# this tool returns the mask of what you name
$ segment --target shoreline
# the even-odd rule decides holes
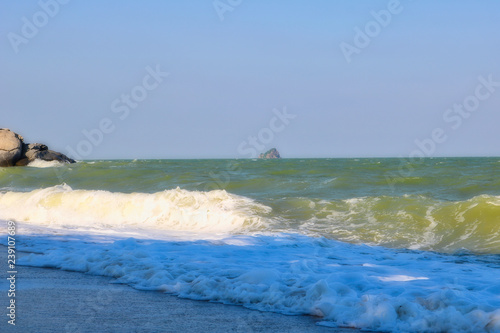
[[[7,273],[7,247],[0,245],[1,291],[0,305],[2,312],[0,327],[2,332],[144,332],[240,332],[303,332],[334,333],[340,332],[353,333],[361,330],[345,328],[332,328],[315,325],[322,319],[309,316],[289,316],[275,313],[252,310],[240,306],[185,299],[155,291],[140,291],[126,285],[112,283],[112,278],[48,268],[40,268],[25,266],[17,266],[16,285],[16,326],[8,325],[7,308],[9,300],[7,296],[8,283],[5,277]],[[18,258],[27,253],[17,252]]]

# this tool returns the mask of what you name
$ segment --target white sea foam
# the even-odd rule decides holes
[[[221,190],[202,192],[176,189],[155,193],[115,193],[106,191],[74,190],[67,184],[28,192],[0,192],[0,233],[4,230],[5,219],[17,221],[16,249],[38,253],[19,259],[22,265],[52,267],[114,277],[118,283],[126,283],[140,290],[158,290],[189,298],[241,305],[254,309],[291,314],[306,314],[322,316],[324,325],[353,327],[396,332],[500,332],[500,261],[498,256],[442,255],[430,252],[388,249],[374,246],[348,244],[343,242],[288,233],[272,233],[274,220],[266,219],[272,209],[248,198],[231,194]],[[350,200],[345,203],[352,209],[363,210],[362,200]],[[0,244],[8,239],[0,234]],[[319,201],[316,206],[328,205]]]
[[[44,236],[21,236],[18,244],[20,250],[26,249],[44,254],[33,254],[21,259],[20,263],[26,265],[52,267],[114,277],[117,283],[126,283],[140,290],[158,290],[188,298],[242,305],[249,308],[291,314],[308,314],[324,317],[324,325],[353,327],[396,332],[500,332],[500,281],[498,265],[482,265],[466,258],[422,252],[400,251],[361,245],[353,245],[326,239],[287,234],[270,236],[231,236],[221,240],[159,241],[141,239],[103,240],[96,237]]]
[[[31,162],[27,165],[28,167],[43,168],[55,167],[59,167],[67,165],[66,163],[57,161],[46,161],[39,159],[35,159],[35,160]]]
[[[116,193],[104,191],[74,190],[66,185],[62,185],[28,192],[8,192],[0,193],[0,219],[26,222],[30,224],[57,227],[81,227],[105,229],[130,226],[149,229],[218,232],[229,232],[257,228],[266,222],[258,215],[268,213],[272,209],[247,198],[230,194],[222,190],[207,192],[189,191],[180,189],[168,190],[156,193]]]

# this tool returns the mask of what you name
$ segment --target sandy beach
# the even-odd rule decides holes
[[[52,269],[17,266],[16,287],[16,326],[7,323],[8,287],[6,279],[7,247],[0,246],[0,257],[2,273],[1,292],[2,323],[0,325],[2,332],[161,332],[328,332],[355,332],[359,330],[329,328],[316,325],[318,318],[303,316],[288,316],[249,310],[242,307],[182,299],[159,292],[138,291],[126,285],[114,284],[110,278]],[[18,252],[18,257],[25,254]]]

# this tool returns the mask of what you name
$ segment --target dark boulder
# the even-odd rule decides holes
[[[66,163],[75,163],[74,160],[61,153],[56,152],[51,150],[49,150],[47,146],[43,144],[36,143],[34,144],[30,144],[26,145],[24,154],[30,163],[31,162],[37,159],[45,161],[56,161]]]
[[[23,142],[23,138],[17,134],[7,129],[0,129],[0,167],[9,166],[25,166],[36,160],[51,161],[56,161],[64,163],[75,163],[75,161],[63,154],[48,149],[46,145],[38,143],[32,144],[27,144]]]

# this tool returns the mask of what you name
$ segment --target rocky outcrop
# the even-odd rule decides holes
[[[13,132],[8,129],[0,129],[0,167],[14,166],[17,161],[21,158],[23,150],[23,138],[17,134]]]
[[[47,146],[43,144],[36,143],[34,144],[24,144],[24,158],[20,159],[16,164],[16,166],[24,166],[37,159],[45,161],[56,161],[64,163],[75,163],[74,160],[61,153],[56,152],[51,150],[49,150]]]
[[[280,159],[281,157],[279,153],[276,148],[273,148],[264,153],[260,154],[259,158],[264,159]]]
[[[13,166],[24,166],[38,159],[45,161],[56,161],[66,163],[75,163],[75,161],[65,155],[48,149],[46,145],[37,143],[33,144],[25,144],[23,137],[7,129],[0,129],[0,167]]]

